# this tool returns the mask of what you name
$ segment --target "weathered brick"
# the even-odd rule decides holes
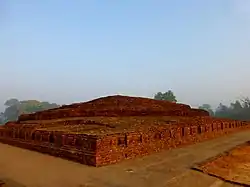
[[[0,128],[0,142],[7,143],[24,148],[38,151],[69,159],[85,164],[95,166],[101,166],[120,162],[125,159],[129,159],[154,153],[164,149],[170,149],[184,145],[194,143],[225,134],[229,132],[235,132],[240,129],[249,128],[250,122],[228,120],[209,117],[207,111],[196,109],[191,109],[189,105],[177,104],[168,102],[149,99],[117,96],[118,97],[110,97],[80,104],[75,104],[51,110],[30,114],[21,115],[17,122],[9,122]],[[30,120],[39,120],[35,123],[25,123]],[[45,124],[41,120],[48,120]],[[61,117],[60,121],[54,120]],[[63,120],[66,116],[68,120]]]

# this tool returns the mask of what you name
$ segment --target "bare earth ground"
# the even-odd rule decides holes
[[[210,159],[195,166],[196,169],[203,172],[220,178],[224,180],[230,181],[236,183],[243,184],[249,186],[250,186],[250,142],[247,142],[238,146],[237,146],[231,150],[230,150],[219,155],[214,158]]]
[[[69,161],[35,152],[3,144],[0,144],[0,178],[7,181],[6,187],[88,187],[164,187],[230,187],[235,186],[218,179],[190,169],[194,164],[215,156],[220,153],[230,149],[249,140],[250,130],[225,136],[209,141],[169,151],[164,151],[157,154],[133,160],[125,161],[119,164],[98,168],[90,167]]]

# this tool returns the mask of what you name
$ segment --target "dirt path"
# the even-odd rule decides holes
[[[3,144],[0,144],[0,177],[8,181],[14,185],[9,187],[24,187],[14,183],[19,183],[29,187],[104,187],[135,187],[188,187],[192,186],[213,187],[231,187],[232,185],[221,181],[217,179],[189,169],[195,163],[200,162],[208,158],[216,155],[246,141],[250,140],[250,131],[246,131],[226,136],[209,141],[186,147],[169,151],[164,151],[157,154],[134,160],[125,161],[119,164],[98,168],[90,167],[69,161],[35,152]]]

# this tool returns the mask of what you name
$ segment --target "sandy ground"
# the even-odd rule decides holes
[[[198,144],[159,153],[149,156],[132,160],[125,161],[119,164],[98,168],[90,167],[55,157],[3,144],[0,144],[0,178],[8,182],[8,187],[88,187],[163,187],[231,187],[234,185],[221,181],[218,179],[190,169],[194,164],[205,160],[227,150],[247,141],[250,139],[250,130],[225,136]]]
[[[211,175],[216,176],[224,180],[225,180],[245,185],[250,186],[250,142],[246,142],[246,143],[240,145],[224,153],[206,161],[202,163],[197,166],[197,169],[203,171],[201,172],[207,173]]]

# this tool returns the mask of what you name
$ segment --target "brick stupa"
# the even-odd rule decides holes
[[[67,105],[57,108],[31,114],[21,115],[17,122],[9,122],[0,128],[0,142],[33,150],[72,160],[84,164],[94,166],[101,166],[116,163],[126,159],[129,159],[154,153],[164,149],[171,149],[182,145],[191,144],[250,127],[248,122],[220,119],[210,117],[208,112],[200,109],[192,109],[189,105],[172,103],[167,101],[161,101],[152,99],[135,97],[121,96],[118,95],[105,97],[82,103],[76,103],[71,105]]]

